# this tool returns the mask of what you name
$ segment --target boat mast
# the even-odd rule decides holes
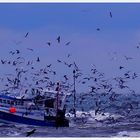
[[[75,70],[73,70],[73,74],[74,86],[73,94],[75,95],[73,95],[74,99],[74,109],[73,107],[74,113],[74,117],[76,117],[76,94],[75,81],[76,79],[75,74]]]
[[[58,115],[58,106],[59,102],[58,104],[59,100],[58,102],[59,94],[59,82],[57,82],[56,92],[57,90],[56,97],[56,112],[57,110],[56,114]]]

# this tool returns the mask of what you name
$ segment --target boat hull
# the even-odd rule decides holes
[[[0,111],[0,120],[3,120],[3,122],[13,123],[24,124],[28,125],[41,126],[56,127],[57,125],[57,124],[55,119],[51,120],[44,120],[46,121],[42,120],[38,120],[30,118],[23,116],[19,116],[12,113],[8,113],[6,112]],[[66,119],[62,122],[64,123],[60,125],[63,127],[68,127],[69,125],[68,119],[67,121]]]

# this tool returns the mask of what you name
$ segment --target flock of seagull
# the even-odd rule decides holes
[[[71,74],[74,69],[75,71],[75,77],[73,77],[76,81],[76,86],[80,86],[87,85],[87,86],[89,90],[85,93],[77,94],[77,106],[80,106],[82,111],[84,111],[84,105],[82,105],[90,99],[91,101],[92,99],[92,104],[89,109],[95,109],[95,116],[99,113],[103,113],[107,107],[105,109],[105,104],[111,104],[108,107],[115,105],[113,103],[117,101],[118,101],[118,97],[122,95],[116,92],[116,89],[124,90],[125,89],[129,92],[136,96],[135,90],[131,89],[127,84],[130,80],[134,80],[138,77],[138,73],[128,70],[123,66],[118,66],[118,70],[121,71],[122,75],[121,76],[117,76],[109,79],[106,78],[104,73],[98,71],[97,67],[93,64],[90,70],[90,74],[84,74],[82,70],[81,70],[76,62],[69,62],[57,58],[56,62],[61,65],[63,65],[70,70]],[[37,63],[41,63],[41,59],[38,55],[35,60],[27,60],[22,56],[22,52],[20,49],[16,49],[16,50],[8,52],[10,53],[8,54],[14,58],[9,60],[7,58],[5,59],[1,59],[1,65],[8,65],[13,67],[15,73],[5,74],[4,77],[0,77],[1,83],[4,83],[4,88],[2,91],[13,92],[11,91],[17,90],[24,95],[27,94],[37,95],[42,93],[44,88],[53,88],[55,89],[57,81],[54,81],[50,78],[53,76],[57,76],[58,72],[52,68],[53,64],[47,64],[43,67],[39,67],[37,68],[34,66],[39,64]],[[73,88],[74,86],[73,81],[70,76],[72,74],[68,75],[64,74],[62,78],[63,79],[60,83],[61,89],[67,92],[73,92]],[[130,102],[126,111],[129,107],[129,113],[134,109],[134,105]],[[37,129],[34,129],[29,132],[27,132],[27,136],[29,136],[34,133]],[[61,35],[56,38],[57,43],[61,44]],[[27,32],[24,36],[24,38],[29,38],[31,32]],[[26,50],[31,52],[31,53],[35,52],[33,48],[27,48]],[[124,58],[128,61],[133,59],[132,57],[124,56]],[[52,44],[52,42],[46,42],[46,43],[50,48]],[[63,45],[68,46],[72,43],[69,41]],[[113,16],[111,12],[109,12],[110,19],[114,17]],[[71,54],[67,54],[67,58],[71,58]],[[19,41],[15,43],[17,44],[17,45],[23,41]],[[108,98],[108,101],[103,101],[106,97]],[[70,102],[69,98],[66,102],[66,104]],[[95,30],[100,31],[100,27]],[[138,49],[140,48],[139,44],[136,48]],[[117,109],[117,110],[121,108],[121,104]],[[71,109],[68,111],[70,112],[73,110]],[[72,97],[71,95],[70,98]]]

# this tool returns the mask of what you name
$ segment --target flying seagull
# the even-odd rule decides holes
[[[123,69],[125,67],[120,66],[119,69]]]
[[[112,18],[112,13],[111,12],[109,13],[111,18]]]
[[[18,50],[16,50],[16,53],[19,54],[21,52]]]
[[[36,61],[39,62],[40,62],[40,58],[38,56]]]
[[[50,46],[51,44],[51,42],[47,42],[47,45]]]
[[[68,59],[71,55],[69,54],[67,55]]]
[[[25,36],[26,39],[29,34],[29,32],[27,32]]]
[[[58,59],[57,62],[61,63],[62,61]]]
[[[58,43],[60,43],[60,37],[59,35],[57,39]]]
[[[130,60],[134,58],[130,57],[124,56],[126,60]]]
[[[30,48],[29,48],[26,49],[32,51],[34,50]]]
[[[64,45],[68,46],[71,42],[68,42]]]
[[[35,134],[36,129],[34,129],[32,130],[27,132],[26,137],[27,137],[33,134],[34,132]]]

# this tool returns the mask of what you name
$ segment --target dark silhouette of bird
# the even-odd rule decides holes
[[[21,52],[18,50],[16,50],[16,53],[19,54]]]
[[[48,67],[46,68],[50,68],[51,66],[51,64],[50,64],[46,66]]]
[[[12,65],[15,66],[16,66],[17,62],[15,61],[13,61]]]
[[[74,64],[69,64],[68,66],[69,68]]]
[[[111,12],[109,13],[111,18],[112,18],[112,13]]]
[[[47,42],[47,45],[50,46],[51,46],[51,42]]]
[[[36,61],[39,62],[40,62],[40,58],[38,56]]]
[[[52,71],[54,76],[55,74],[56,76],[56,72],[54,71]]]
[[[68,42],[64,45],[68,46],[71,42]]]
[[[27,94],[28,90],[27,88],[24,93]]]
[[[17,57],[17,59],[25,59],[21,57]]]
[[[69,54],[67,55],[68,59],[71,55]]]
[[[59,35],[57,39],[58,43],[60,43],[60,37]]]
[[[90,70],[93,72],[91,73],[96,74],[98,72],[95,68]]]
[[[32,51],[34,50],[30,48],[29,48],[26,49]]]
[[[120,66],[119,69],[123,69],[125,67]]]
[[[25,38],[27,38],[29,34],[29,33],[28,31],[25,35]]]
[[[110,92],[111,92],[113,88],[111,88],[107,91]]]
[[[94,78],[94,81],[97,82],[97,78]]]
[[[12,51],[11,51],[8,53],[14,55],[16,53]]]
[[[91,87],[91,92],[95,92],[96,88],[97,87],[91,86],[90,89]]]
[[[100,31],[100,28],[95,29],[98,31]]]
[[[127,59],[125,60],[130,60],[134,58],[125,56],[123,56]]]
[[[7,79],[9,83],[13,83],[13,81],[7,77]]]
[[[26,137],[27,137],[35,133],[36,129],[34,129],[32,130],[27,132]]]
[[[32,65],[33,63],[33,61],[28,61],[26,65],[29,66],[27,65]]]
[[[8,61],[8,64],[11,64],[11,61]]]
[[[65,62],[63,63],[70,68],[73,64],[69,64]]]
[[[82,78],[89,81],[91,78],[89,77],[84,77],[86,78]]]
[[[61,63],[62,61],[58,59],[57,62]]]
[[[4,64],[6,63],[6,60],[4,61],[5,60],[1,60],[1,63]]]
[[[64,75],[65,80],[67,81],[68,79],[67,75]]]
[[[134,71],[132,78],[133,79],[137,78],[138,76]]]
[[[50,78],[45,76],[44,79],[50,79]]]
[[[87,82],[83,81],[82,84],[85,84]]]

